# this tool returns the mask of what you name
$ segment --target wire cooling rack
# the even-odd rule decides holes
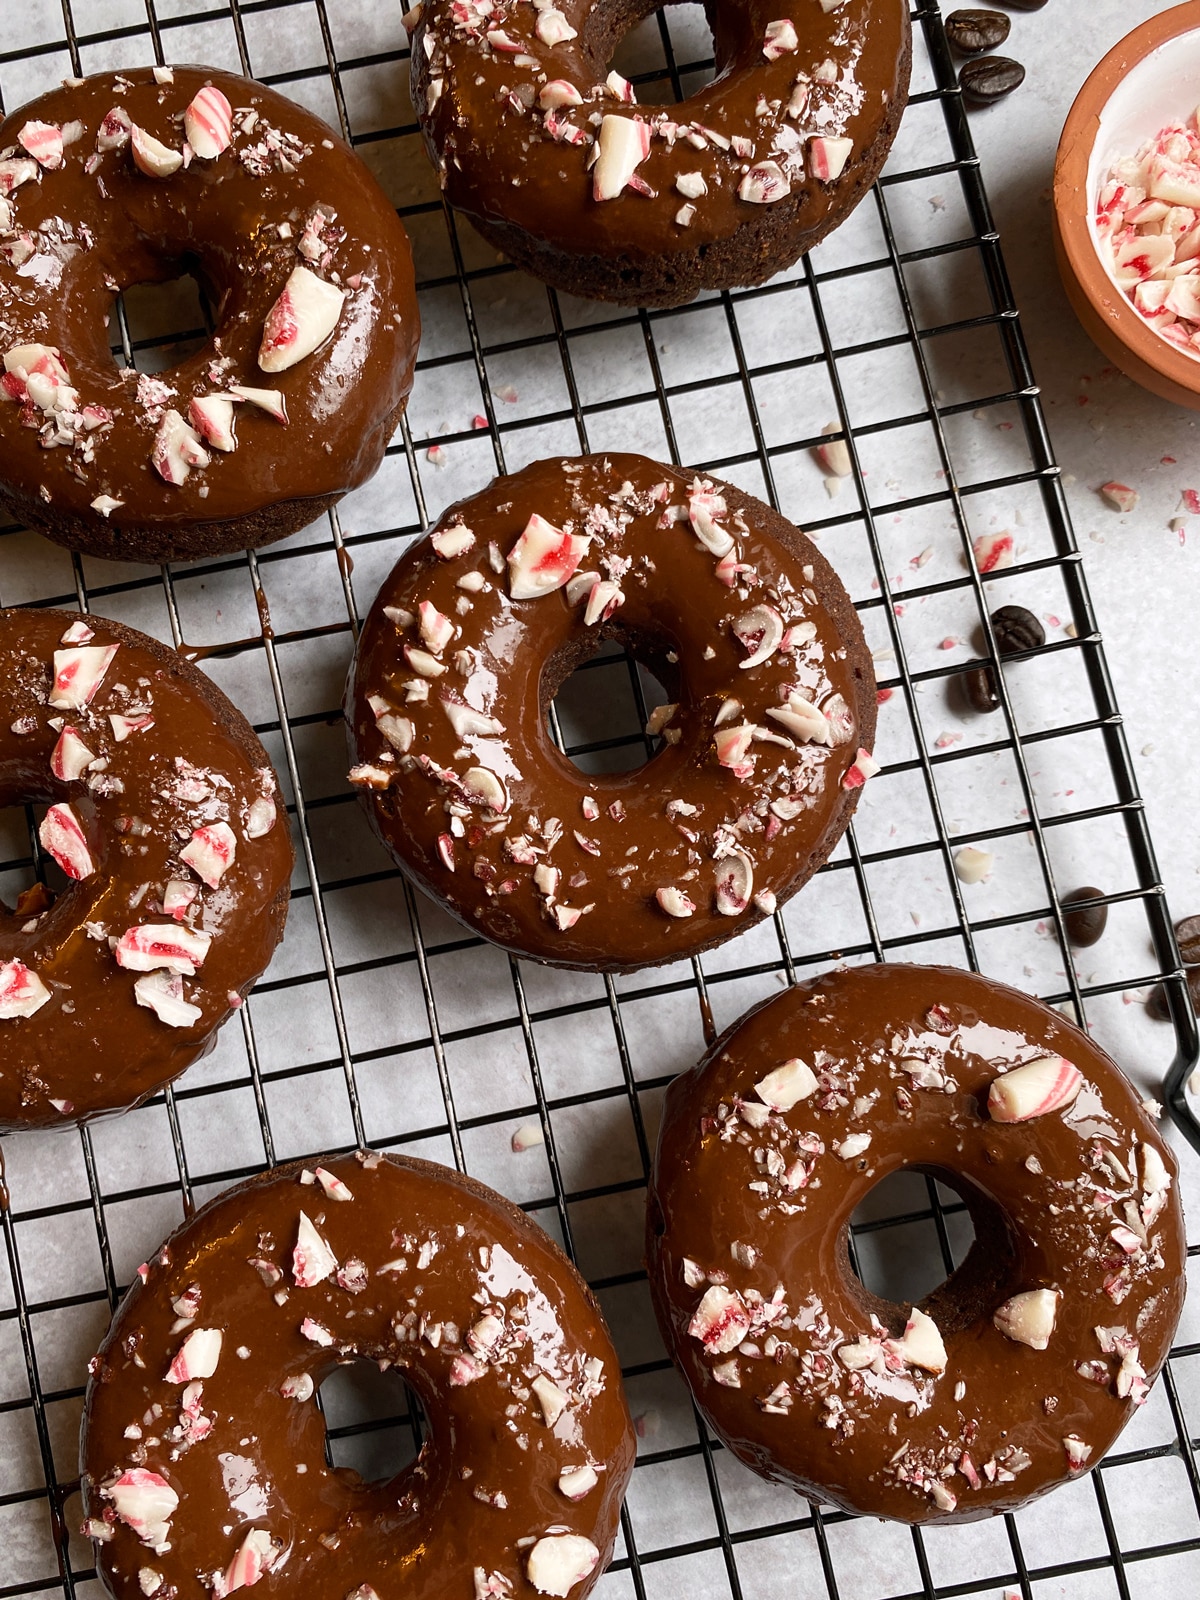
[[[627,312],[559,297],[513,271],[444,210],[414,130],[400,5],[364,0],[26,0],[3,7],[0,95],[7,110],[71,73],[192,59],[254,73],[340,124],[389,189],[415,242],[425,330],[413,405],[378,477],[320,524],[259,554],[157,571],[71,558],[21,529],[0,529],[0,604],[81,604],[188,648],[251,717],[278,762],[299,855],[287,938],[270,972],[208,1058],[145,1108],[89,1129],[5,1138],[4,1266],[0,1268],[0,1596],[100,1596],[89,1545],[79,1538],[76,1443],[86,1363],[135,1267],[194,1204],[273,1161],[367,1143],[455,1163],[512,1195],[567,1245],[599,1293],[617,1340],[639,1433],[639,1460],[603,1596],[874,1599],[970,1595],[1132,1600],[1200,1593],[1200,1324],[1194,1313],[1152,1397],[1101,1469],[1014,1517],[922,1533],[831,1513],[754,1479],[704,1432],[653,1331],[641,1262],[642,1194],[662,1087],[743,1009],[781,985],[842,960],[911,959],[981,967],[1083,1017],[1149,1091],[1163,1082],[1187,1138],[1200,1145],[1184,1088],[1198,1045],[1146,825],[1024,343],[936,4],[917,7],[914,94],[885,176],[851,221],[806,261],[761,290],[706,297],[677,312]],[[479,944],[405,886],[373,841],[347,788],[338,699],[359,619],[401,548],[446,503],[538,455],[635,448],[714,471],[771,500],[819,539],[851,588],[876,656],[883,766],[836,857],[776,919],[697,963],[616,979],[542,971]],[[904,1300],[933,1287],[970,1241],[957,1197],[912,1173],[878,1190],[858,1219],[855,1260],[871,1286]],[[624,661],[603,661],[560,697],[556,725],[570,754],[600,770],[644,760],[645,679]],[[357,1370],[322,1389],[333,1458],[384,1477],[415,1449],[421,1421],[404,1394],[370,1385]],[[649,99],[685,93],[711,71],[711,43],[697,7],[676,7],[645,22],[618,58]],[[204,332],[201,306],[185,295],[175,307],[121,308],[120,358],[159,368]],[[0,812],[0,892],[8,898],[41,871],[33,817]],[[988,614],[1002,600],[1029,605],[1046,623],[1047,644],[1000,667]],[[1087,957],[1067,946],[1060,892],[1101,884],[1110,931]],[[1016,565],[981,575],[970,556],[974,539],[1004,527],[1015,535]],[[971,716],[960,693],[964,668],[995,670],[1000,710]],[[830,423],[847,436],[852,473],[826,484],[813,453]],[[953,857],[968,842],[995,857],[984,884],[959,882]],[[1165,978],[1172,1027],[1152,1023],[1140,1001]]]

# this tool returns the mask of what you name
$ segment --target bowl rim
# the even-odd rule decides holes
[[[1184,34],[1200,30],[1200,0],[1188,0],[1143,21],[1120,40],[1096,65],[1078,92],[1069,112],[1057,148],[1053,184],[1054,214],[1059,243],[1073,275],[1089,302],[1113,333],[1139,360],[1177,388],[1200,395],[1200,358],[1188,356],[1165,341],[1145,321],[1112,278],[1100,258],[1087,213],[1088,173],[1092,152],[1101,130],[1101,115],[1122,78],[1163,45]]]

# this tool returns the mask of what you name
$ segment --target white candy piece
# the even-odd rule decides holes
[[[110,1501],[118,1517],[146,1544],[155,1548],[165,1543],[169,1533],[169,1520],[179,1503],[178,1495],[160,1474],[146,1469],[134,1468],[123,1472],[113,1483],[101,1486],[101,1494]]]
[[[988,877],[994,864],[993,853],[967,845],[955,853],[953,859],[956,876],[965,884],[972,885],[982,882]]]
[[[514,600],[539,598],[563,587],[575,573],[590,543],[585,536],[566,534],[535,513],[530,518],[507,558],[509,570],[509,593]]]
[[[663,887],[655,891],[655,898],[657,903],[667,916],[676,919],[685,919],[691,917],[696,909],[694,902],[682,891],[676,887]]]
[[[305,266],[296,266],[266,317],[257,365],[265,372],[274,373],[286,370],[315,351],[333,331],[340,317],[346,297],[345,292],[315,275]]]
[[[504,725],[494,718],[487,716],[464,703],[443,698],[441,703],[456,735],[460,740],[470,737],[496,737],[505,733]]]
[[[531,1387],[540,1405],[544,1422],[547,1427],[553,1428],[561,1416],[567,1405],[567,1397],[551,1379],[540,1374],[533,1382]]]
[[[766,60],[773,61],[785,54],[796,52],[799,42],[793,23],[788,19],[769,21],[766,27],[762,53]]]
[[[145,175],[156,178],[165,178],[175,173],[183,164],[182,153],[169,148],[137,125],[131,124],[131,145],[134,164]]]
[[[250,805],[245,828],[246,838],[253,840],[264,836],[272,830],[277,820],[277,809],[274,801],[266,797],[259,797]]]
[[[184,976],[192,976],[203,963],[211,943],[211,935],[179,926],[150,924],[132,927],[123,934],[114,951],[117,964],[128,970],[146,972],[162,969]]]
[[[793,691],[789,695],[786,705],[782,707],[769,707],[766,712],[767,717],[777,722],[800,741],[826,745],[830,744],[830,728],[828,720],[822,711],[797,692]]]
[[[755,1084],[756,1092],[765,1105],[778,1112],[786,1112],[799,1102],[809,1097],[818,1086],[818,1080],[809,1065],[800,1058],[790,1058]]]
[[[514,1131],[509,1144],[513,1152],[518,1154],[545,1144],[545,1132],[539,1123],[531,1123],[523,1125]]]
[[[499,815],[505,812],[508,806],[508,794],[502,781],[491,770],[481,767],[472,767],[463,775],[463,788],[487,809]]]
[[[337,1258],[305,1212],[301,1210],[299,1217],[297,1241],[293,1249],[292,1270],[296,1286],[303,1288],[312,1287],[328,1278],[337,1269]]]
[[[611,200],[619,197],[634,175],[637,167],[650,154],[650,127],[642,118],[611,115],[603,116],[598,137],[598,156],[593,169],[593,199],[598,202]]]
[[[188,421],[208,446],[226,453],[234,451],[238,445],[233,429],[234,402],[225,395],[208,395],[194,398],[189,402]]]
[[[833,1145],[833,1152],[840,1159],[844,1161],[850,1161],[863,1154],[870,1145],[872,1137],[869,1132],[860,1132],[849,1135],[842,1141]]]
[[[577,31],[567,21],[564,15],[555,8],[551,7],[539,12],[535,26],[535,31],[540,41],[550,47],[566,42],[577,37]]]
[[[1083,1084],[1083,1074],[1072,1064],[1059,1056],[1045,1056],[1013,1069],[992,1081],[988,1096],[988,1111],[994,1122],[1016,1123],[1066,1109],[1074,1102]]]
[[[464,525],[459,524],[449,528],[436,531],[430,537],[431,546],[440,559],[449,561],[459,558],[473,548],[476,542],[474,533]]]
[[[8,158],[0,161],[0,197],[7,197],[24,184],[39,179],[39,167],[35,161],[22,158]]]
[[[211,459],[201,445],[199,434],[188,424],[177,410],[169,408],[163,414],[154,442],[151,455],[152,465],[165,482],[177,486],[185,483],[192,469],[207,467]]]
[[[281,391],[248,387],[241,384],[230,384],[230,393],[236,397],[265,411],[276,419],[283,426],[288,426],[288,419],[285,398]]]
[[[739,199],[754,204],[773,204],[787,197],[791,192],[790,179],[775,161],[766,160],[758,163],[751,167],[741,180],[737,191]]]
[[[108,720],[116,743],[124,743],[134,732],[145,731],[154,726],[154,718],[148,714],[130,718],[116,713],[109,713]]]
[[[202,1009],[184,999],[183,981],[180,976],[162,971],[155,971],[139,977],[134,984],[134,996],[137,1004],[153,1011],[160,1022],[170,1027],[184,1028],[193,1026],[202,1016]]]
[[[190,866],[208,887],[217,888],[224,873],[233,865],[236,855],[237,838],[227,823],[219,822],[196,828],[189,844],[180,851],[180,859]]]
[[[689,1335],[701,1341],[709,1354],[730,1354],[743,1341],[750,1328],[749,1311],[739,1295],[721,1285],[712,1285],[705,1293],[690,1321],[688,1329]]]
[[[902,1339],[885,1341],[888,1350],[907,1364],[938,1374],[946,1369],[947,1355],[940,1331],[928,1315],[914,1305],[910,1312]]]
[[[1005,1337],[1039,1351],[1047,1349],[1054,1328],[1058,1306],[1062,1296],[1060,1291],[1043,1288],[1019,1293],[1001,1304],[993,1314],[993,1324]]]
[[[1166,1192],[1171,1186],[1171,1178],[1157,1148],[1150,1144],[1143,1144],[1141,1151],[1141,1179],[1143,1191],[1147,1194],[1154,1195]]]
[[[591,1574],[599,1561],[600,1551],[588,1538],[572,1534],[556,1534],[540,1538],[529,1552],[526,1569],[529,1581],[539,1593],[560,1598],[567,1597],[573,1587]]]
[[[590,1464],[577,1468],[564,1470],[560,1475],[558,1481],[558,1488],[565,1497],[574,1501],[582,1500],[599,1482],[598,1476]]]
[[[844,437],[828,438],[828,441],[816,447],[816,453],[823,467],[830,473],[839,478],[849,477],[852,472],[852,462],[848,445]],[[830,423],[822,430],[825,435],[839,434],[840,429],[839,423]]]
[[[101,494],[90,502],[91,509],[95,510],[107,521],[114,510],[126,503],[106,494]]]
[[[455,626],[451,619],[437,609],[430,601],[420,601],[418,608],[418,629],[423,642],[436,655],[440,655],[452,640],[456,631]]]
[[[221,1354],[224,1333],[218,1329],[198,1328],[190,1332],[173,1359],[166,1375],[166,1382],[181,1384],[197,1379],[207,1379],[216,1372]]]
[[[0,1020],[26,1018],[35,1014],[50,998],[50,992],[38,976],[18,958],[0,964]]]
[[[232,109],[226,96],[212,85],[205,85],[196,95],[186,109],[184,115],[185,134],[195,156],[205,160],[214,159],[230,146],[232,138]]]
[[[70,805],[63,803],[49,807],[39,827],[39,840],[43,848],[51,855],[68,878],[77,881],[85,880],[95,872],[96,865],[79,821]]]
[[[775,653],[783,639],[784,627],[781,615],[773,606],[761,603],[734,620],[732,627],[734,635],[749,653],[739,665],[743,671],[762,664]]]
[[[119,647],[115,645],[103,646],[86,646],[55,651],[53,659],[54,678],[49,697],[49,704],[56,709],[81,709],[88,705],[95,695]]]

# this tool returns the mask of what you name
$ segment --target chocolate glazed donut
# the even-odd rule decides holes
[[[621,37],[660,6],[645,0],[425,0],[413,10],[412,92],[425,139],[446,193],[488,240],[529,272],[568,292],[624,303],[670,307],[701,291],[756,284],[790,265],[848,216],[883,167],[906,101],[911,52],[908,0],[802,0],[788,8],[767,0],[705,0],[717,66],[716,78],[680,105],[637,107],[632,85],[605,66]]]
[[[11,909],[0,901],[0,1131],[63,1123],[134,1105],[182,1072],[202,1054],[218,1027],[238,1009],[283,935],[293,851],[269,758],[248,724],[213,683],[174,651],[120,624],[74,612],[0,610],[0,807],[50,802],[39,827],[41,848],[66,875],[59,895],[38,883]]]
[[[385,194],[355,153],[318,118],[270,89],[228,73],[194,67],[140,69],[68,82],[7,118],[0,130],[0,499],[16,516],[73,550],[150,562],[223,553],[281,538],[308,524],[377,469],[411,387],[419,327],[408,238]],[[192,271],[214,309],[215,329],[201,350],[154,377],[117,367],[110,352],[115,296],[132,285],[169,280]]]
[[[347,701],[354,769],[373,824],[401,867],[458,918],[509,950],[555,965],[617,971],[679,960],[722,942],[770,913],[824,862],[848,824],[861,784],[871,774],[876,702],[871,664],[856,613],[833,569],[803,535],[768,506],[731,486],[631,455],[538,462],[450,509],[435,530],[405,553],[383,585],[363,628]],[[621,640],[660,677],[671,700],[652,714],[647,731],[664,741],[648,767],[620,774],[586,775],[548,737],[547,710],[565,679],[608,639]]]
[[[560,1250],[522,1211],[475,1181],[427,1162],[362,1152],[316,1165],[282,1167],[224,1193],[189,1220],[140,1271],[91,1367],[80,1450],[86,1533],[96,1541],[97,1569],[114,1600],[217,1600],[259,1582],[275,1600],[518,1600],[538,1594],[584,1600],[610,1558],[636,1447],[615,1353],[595,1299]],[[359,1359],[404,1374],[428,1418],[427,1438],[415,1462],[386,1484],[326,1464],[325,1427],[313,1394],[334,1368]]]
[[[1173,1157],[1119,1068],[1082,1032],[1040,1003],[1003,986],[957,970],[888,965],[833,972],[774,997],[733,1026],[699,1065],[669,1086],[650,1193],[647,1236],[651,1288],[661,1331],[712,1428],[756,1472],[851,1511],[913,1523],[971,1520],[1013,1509],[1097,1464],[1142,1401],[1168,1353],[1183,1302],[1186,1246]],[[962,1195],[976,1235],[964,1263],[918,1306],[896,1306],[869,1293],[850,1268],[846,1240],[851,1213],[883,1177],[906,1168],[931,1173]]]

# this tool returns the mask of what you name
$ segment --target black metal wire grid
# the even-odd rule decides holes
[[[4,1140],[7,1279],[0,1292],[0,1596],[99,1594],[88,1545],[79,1539],[75,1444],[86,1360],[134,1267],[185,1209],[274,1160],[366,1143],[431,1154],[498,1183],[563,1241],[599,1292],[619,1343],[642,1443],[617,1558],[600,1595],[770,1597],[794,1590],[849,1600],[1010,1593],[1033,1597],[1185,1595],[1200,1581],[1200,1337],[1178,1346],[1127,1445],[1081,1483],[1014,1519],[922,1534],[860,1522],[764,1488],[707,1437],[653,1335],[640,1262],[641,1199],[659,1093],[719,1026],[772,987],[839,960],[939,959],[1008,975],[1002,943],[1032,930],[1054,961],[1022,968],[1027,987],[1091,1020],[1129,991],[1166,981],[1175,1051],[1166,1096],[1190,1141],[1200,1140],[1184,1091],[1198,1039],[1103,651],[936,3],[917,7],[918,79],[905,126],[919,125],[859,214],[871,238],[823,250],[766,289],[708,298],[675,314],[582,307],[528,283],[461,230],[423,179],[410,110],[382,114],[408,57],[396,16],[357,0],[30,0],[0,55],[0,79],[11,106],[56,77],[109,65],[198,58],[233,65],[326,110],[390,186],[416,244],[427,333],[413,405],[377,484],[301,537],[244,558],[152,572],[65,558],[17,529],[0,529],[0,602],[89,606],[173,638],[235,694],[275,753],[301,858],[285,950],[212,1057],[142,1110],[90,1129]],[[735,478],[791,512],[820,433],[796,386],[819,390],[850,447],[849,508],[803,518],[848,576],[881,665],[883,805],[899,843],[863,810],[839,854],[768,930],[699,963],[621,980],[555,975],[498,957],[415,897],[370,845],[344,784],[336,688],[376,576],[454,492],[549,450],[644,448]],[[1061,839],[1120,835],[1128,870],[1105,898],[1113,922],[1141,930],[1110,969],[1084,976],[1069,952],[1056,880],[1076,860]],[[926,1227],[946,1269],[964,1242],[956,1197],[921,1179],[858,1228],[860,1255],[887,1238],[893,1263]],[[1013,598],[1048,595],[1071,620],[1044,648],[1000,667],[988,614],[1000,583]],[[1028,547],[1013,570],[980,575],[969,551],[997,495],[1023,506]],[[1020,892],[983,917],[954,873],[954,854],[969,841],[1012,864]],[[965,666],[991,663],[1002,709],[952,735],[932,735]],[[956,822],[958,773],[988,785],[1013,783],[1017,819]],[[711,63],[675,46],[676,27],[658,14],[661,63],[634,81],[667,80],[677,97]],[[356,1415],[352,1408],[331,1447],[419,1432],[416,1414]],[[919,428],[938,486],[904,494],[880,464],[908,452]],[[651,747],[616,724],[568,751],[603,768]],[[597,664],[606,703],[623,684],[636,730],[645,723],[644,685],[633,664]],[[1010,432],[1004,470],[985,471],[961,427],[969,420]],[[0,863],[0,887],[42,870],[32,816],[26,844]],[[1041,663],[1053,670],[1055,716],[1036,715],[1024,691]],[[921,575],[940,537],[958,550],[963,571],[927,582]],[[898,576],[892,525],[935,541]],[[1088,804],[1054,805],[1062,772],[1086,775]],[[467,409],[481,407],[469,427],[432,425],[439,405]],[[974,636],[931,654],[943,615]],[[145,362],[142,345],[121,315],[122,358]],[[513,1129],[538,1129],[545,1143],[512,1154]],[[982,297],[960,316],[961,292],[968,264]],[[904,356],[901,405],[885,364]],[[500,380],[517,369],[535,402]],[[906,895],[923,909],[897,924]],[[1032,849],[1023,873],[1011,846]],[[976,358],[985,339],[1000,366]]]

